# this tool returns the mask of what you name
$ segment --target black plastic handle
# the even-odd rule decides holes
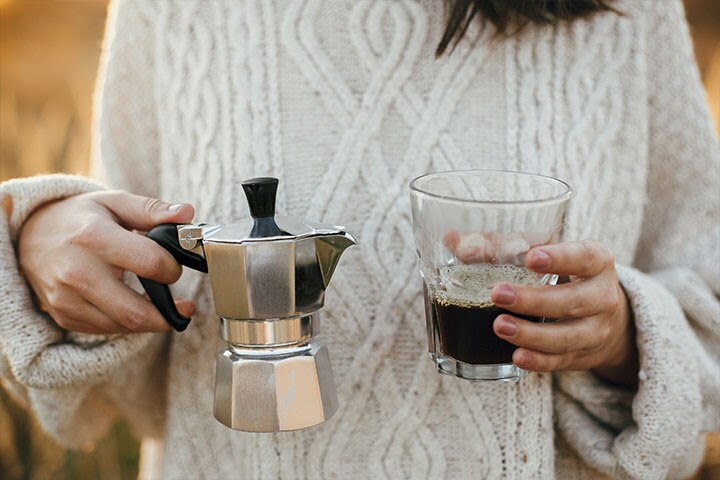
[[[177,233],[177,224],[161,224],[150,230],[146,236],[156,242],[171,253],[180,264],[202,272],[207,273],[207,263],[204,257],[184,249],[180,246]],[[142,277],[138,277],[142,285],[152,302],[171,326],[178,332],[185,330],[192,318],[182,316],[177,310],[168,285],[164,284]]]
[[[250,213],[254,220],[253,228],[250,234],[250,238],[263,238],[286,235],[278,226],[274,220],[276,196],[279,180],[272,177],[259,177],[243,181],[242,186],[248,202]]]

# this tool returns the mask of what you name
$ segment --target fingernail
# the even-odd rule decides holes
[[[508,305],[513,303],[516,297],[514,292],[509,286],[505,285],[500,285],[495,287],[492,295],[494,303],[498,304],[504,304]]]
[[[518,356],[518,360],[515,364],[522,367],[529,367],[532,363],[532,356],[530,353],[522,351]]]
[[[496,328],[497,333],[507,336],[511,336],[515,334],[517,330],[517,326],[515,322],[510,318],[505,316],[501,316],[497,319],[498,324]]]
[[[183,301],[182,303],[178,304],[179,310],[183,310],[181,312],[187,316],[191,316],[195,315],[196,311],[196,306],[191,302],[187,302]]]
[[[167,208],[168,210],[169,211],[173,213],[177,212],[183,205],[182,203],[178,203],[180,204],[175,204],[171,205]]]
[[[535,250],[531,256],[530,263],[532,267],[541,268],[546,268],[550,266],[551,260],[550,256],[545,252],[541,250]]]

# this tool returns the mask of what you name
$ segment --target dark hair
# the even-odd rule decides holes
[[[494,26],[498,34],[512,35],[517,34],[527,23],[542,24],[554,24],[561,20],[569,20],[590,15],[599,11],[612,11],[619,13],[609,5],[612,0],[446,0],[447,24],[444,32],[436,51],[436,56],[442,55],[452,43],[451,51],[457,45],[464,35],[470,24],[479,13],[482,21],[490,21]]]

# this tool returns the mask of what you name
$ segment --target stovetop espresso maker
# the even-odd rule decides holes
[[[343,250],[356,243],[355,238],[341,227],[309,222],[298,218],[274,215],[278,179],[263,177],[242,182],[252,217],[223,225],[192,224],[188,225],[163,224],[146,234],[166,249],[183,265],[209,274],[214,303],[220,323],[220,335],[228,345],[217,357],[214,406],[214,416],[223,424],[234,429],[253,432],[271,432],[301,429],[321,423],[330,418],[339,406],[327,348],[314,339],[319,329],[317,312],[323,307],[325,292]],[[186,329],[190,320],[178,313],[167,285],[141,278],[141,282],[154,304],[177,332]]]

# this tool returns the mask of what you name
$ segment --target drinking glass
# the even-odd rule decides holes
[[[495,335],[492,325],[498,315],[509,312],[494,305],[490,297],[492,287],[502,281],[532,286],[555,284],[558,276],[533,272],[524,266],[526,254],[532,247],[558,242],[563,239],[566,214],[572,193],[571,187],[563,181],[552,177],[530,173],[496,170],[469,170],[432,173],[417,177],[410,183],[413,225],[420,273],[423,278],[429,354],[439,372],[474,381],[487,380],[517,381],[528,372],[512,364],[512,354],[516,347]],[[544,318],[512,314],[531,321],[542,322]]]

